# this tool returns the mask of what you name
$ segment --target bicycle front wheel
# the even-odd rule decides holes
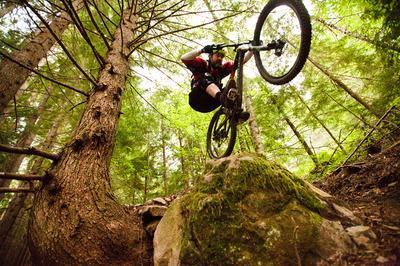
[[[289,82],[300,72],[305,63],[309,53],[311,42],[311,26],[309,14],[303,4],[300,0],[271,0],[263,9],[260,14],[255,28],[253,45],[259,46],[260,45],[269,46],[268,50],[254,51],[256,65],[262,77],[270,83],[277,85],[281,85]]]
[[[208,128],[207,137],[207,153],[211,159],[215,159],[229,156],[232,152],[235,144],[237,130],[236,125],[232,123],[232,119],[225,114],[221,108],[213,115]]]

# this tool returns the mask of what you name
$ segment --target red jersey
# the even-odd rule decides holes
[[[205,76],[206,73],[210,74],[214,79],[217,84],[215,85],[217,85],[221,84],[221,80],[232,72],[233,68],[233,66],[232,62],[226,62],[219,68],[211,68],[208,66],[208,62],[203,59],[199,57],[194,58],[196,59],[188,60],[181,60],[193,74],[193,78],[195,82],[196,81],[201,78]]]

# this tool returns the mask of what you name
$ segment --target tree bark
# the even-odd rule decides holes
[[[30,260],[30,254],[27,243],[27,228],[29,217],[29,213],[28,209],[32,202],[32,194],[23,193],[15,197],[9,207],[12,212],[3,218],[1,227],[8,225],[10,225],[9,230],[5,233],[1,233],[2,240],[0,244],[2,248],[0,248],[0,265],[31,265]],[[9,224],[11,219],[12,217],[12,224]]]
[[[1,265],[26,265],[30,259],[30,253],[27,244],[27,231],[29,211],[25,208],[31,205],[33,199],[32,195],[25,193],[14,195],[0,223],[0,246],[5,247],[0,250]],[[47,150],[51,150],[54,145],[57,135],[57,134],[61,121],[60,117],[54,122],[41,146],[42,149]],[[33,174],[38,174],[45,158],[39,157],[35,161],[30,172]],[[21,184],[20,188],[29,188],[25,184]]]
[[[150,260],[146,247],[146,235],[138,215],[128,208],[117,203],[112,194],[109,173],[109,168],[121,106],[121,95],[129,70],[128,56],[129,52],[128,45],[133,39],[133,31],[137,19],[136,15],[131,15],[131,10],[125,10],[120,23],[115,32],[113,42],[107,53],[105,66],[101,70],[96,85],[91,92],[79,123],[74,132],[73,138],[63,151],[60,160],[52,166],[49,172],[53,177],[50,182],[44,183],[42,188],[35,196],[29,228],[29,243],[33,261],[37,265],[79,265],[83,264],[92,265],[136,265],[149,264]]]
[[[340,142],[336,138],[333,134],[325,124],[313,111],[307,104],[301,96],[295,89],[294,92],[302,103],[307,109],[311,115],[325,130],[338,146],[342,151],[344,155],[345,154],[347,153],[346,151]]]
[[[342,89],[347,93],[355,100],[360,104],[365,107],[368,111],[376,117],[379,118],[381,117],[380,113],[375,110],[363,99],[357,93],[352,90],[345,84],[321,65],[315,61],[315,60],[308,56],[308,60],[317,68],[322,72],[336,85]]]
[[[257,122],[255,118],[254,110],[251,101],[250,96],[247,95],[245,98],[245,102],[246,110],[250,113],[249,124],[250,128],[250,132],[255,149],[256,153],[260,155],[264,155],[264,147]]]
[[[40,104],[39,104],[37,112],[31,116],[27,123],[23,133],[22,134],[15,147],[22,147],[20,148],[31,146],[32,143],[36,135],[32,130],[38,122],[40,116],[44,110],[46,104],[52,90],[51,86],[47,91],[46,95],[42,99]],[[2,172],[15,173],[17,172],[22,162],[26,155],[24,154],[11,154],[8,158],[5,164]],[[8,179],[0,179],[0,187],[8,187],[12,181]],[[4,194],[0,194],[0,201],[4,196]]]
[[[4,110],[31,73],[28,69],[22,67],[7,59],[3,59],[0,64],[0,114],[4,113]],[[14,60],[28,67],[33,69],[37,67],[41,59],[45,57],[55,43],[56,41],[47,28],[41,30],[28,42],[24,48],[15,51],[9,56]],[[64,31],[68,28],[70,21],[67,12],[61,12],[60,16],[55,17],[50,24],[50,26],[57,36],[61,36]],[[75,7],[81,6],[82,0],[73,1]]]

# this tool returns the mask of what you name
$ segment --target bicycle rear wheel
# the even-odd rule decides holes
[[[237,130],[236,125],[232,123],[232,119],[231,119],[224,113],[222,109],[219,109],[213,116],[211,120],[208,128],[207,137],[207,152],[210,158],[213,159],[225,157],[229,156],[232,152],[235,144]]]
[[[300,0],[271,0],[263,9],[260,14],[255,28],[253,45],[266,45],[273,48],[267,51],[254,51],[256,65],[262,77],[267,81],[276,85],[281,85],[289,82],[300,72],[305,63],[309,53],[311,41],[311,27],[309,14],[303,4]]]

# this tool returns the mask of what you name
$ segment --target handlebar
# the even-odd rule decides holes
[[[264,51],[275,50],[275,54],[279,56],[282,54],[282,50],[283,50],[287,43],[287,42],[288,41],[279,39],[277,40],[273,40],[265,45],[261,40],[259,45],[253,45],[253,41],[241,42],[242,43],[224,44],[217,44],[213,46],[216,47],[212,50],[217,50],[228,47],[234,47],[234,51],[236,51],[240,46],[245,45],[249,45],[248,48],[243,48],[242,50],[260,51]]]
[[[215,50],[217,50],[228,47],[234,47],[234,50],[236,50],[239,46],[247,44],[251,44],[252,42],[253,41],[249,41],[240,43],[226,44],[216,44],[215,46]]]

